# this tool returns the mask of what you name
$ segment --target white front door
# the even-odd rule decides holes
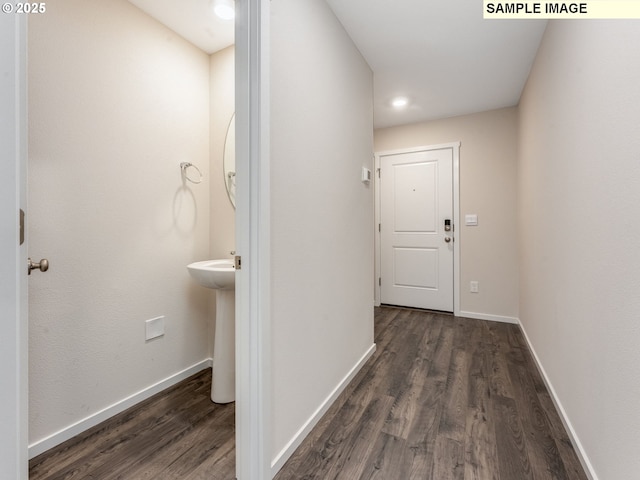
[[[9,14],[0,15],[0,146],[0,248],[0,478],[10,480],[28,478],[27,439],[27,391],[28,331],[26,270],[27,260],[27,242],[20,239],[20,211],[26,211],[26,17]]]
[[[386,304],[453,312],[454,281],[453,147],[405,153],[380,155],[380,287],[381,303]]]

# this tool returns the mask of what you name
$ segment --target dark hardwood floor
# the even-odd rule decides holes
[[[518,327],[514,325],[468,319],[413,310],[384,307],[376,310],[376,335],[377,351],[277,475],[274,480],[368,480],[372,479],[389,480],[516,480],[587,479]]]
[[[373,480],[508,480],[587,479],[517,326],[404,309],[382,307],[376,310],[376,352],[278,474],[275,480]],[[229,480],[234,479],[234,405],[218,406],[209,401],[210,371],[205,371],[30,461],[30,479],[196,479]]]
[[[146,479],[229,480],[235,478],[235,404],[217,405],[210,401],[211,370],[207,369],[199,373],[46,452],[30,461],[30,479],[93,479],[97,480],[126,479]]]

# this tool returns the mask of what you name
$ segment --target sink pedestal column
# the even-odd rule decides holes
[[[218,289],[216,293],[216,319],[213,358],[211,400],[216,403],[227,403],[235,401],[235,289],[224,290]]]

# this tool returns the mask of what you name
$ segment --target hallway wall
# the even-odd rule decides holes
[[[373,343],[373,187],[360,182],[362,165],[372,169],[373,108],[372,103],[372,72],[324,0],[272,0],[271,7],[270,83],[271,87],[271,254],[272,416],[272,454],[276,470],[291,453],[313,419],[345,378],[371,350]]]
[[[594,478],[605,480],[624,480],[635,477],[640,469],[640,458],[637,453],[640,428],[640,321],[640,248],[640,224],[636,220],[640,196],[640,65],[638,53],[640,29],[637,21],[550,21],[520,103],[518,197],[521,322],[587,460]]]
[[[209,257],[209,57],[126,1],[88,2],[81,0],[59,0],[48,5],[46,14],[29,17],[29,214],[30,256],[50,259],[50,270],[29,276],[30,298],[30,444],[40,441],[160,381],[208,358],[209,292],[191,281],[185,265]],[[200,167],[206,181],[198,185],[183,183],[179,164],[186,160]],[[145,320],[165,315],[165,336],[145,342]]]

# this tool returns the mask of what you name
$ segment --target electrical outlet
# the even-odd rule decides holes
[[[150,340],[164,335],[164,323],[165,317],[161,316],[151,319],[145,321],[145,340]]]
[[[471,281],[470,284],[470,292],[473,293],[478,293],[479,291],[479,282],[477,281]]]

